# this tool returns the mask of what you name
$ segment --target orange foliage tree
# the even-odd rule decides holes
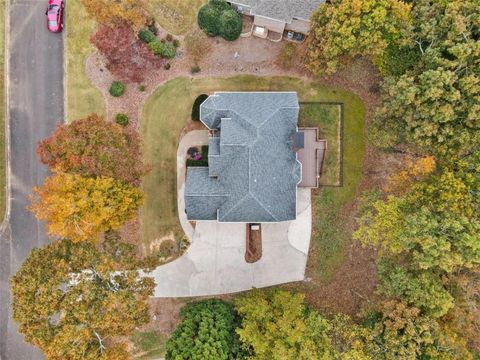
[[[142,0],[81,0],[84,6],[89,15],[95,19],[99,23],[113,25],[123,21],[128,23],[138,29],[145,25],[147,22],[148,16],[144,9]]]

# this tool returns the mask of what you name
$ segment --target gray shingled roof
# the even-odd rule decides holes
[[[325,0],[230,0],[231,3],[252,7],[252,15],[256,15],[263,16],[289,23],[295,18],[299,19],[308,20],[312,14],[321,4],[325,3]]]
[[[192,220],[217,220],[221,222],[276,222],[296,219],[296,197],[297,185],[301,179],[301,164],[297,161],[292,141],[296,132],[299,108],[297,95],[293,92],[218,92],[209,97],[200,107],[200,119],[212,130],[216,130],[216,136],[209,139],[209,166],[197,168],[189,167],[187,171],[185,198],[187,217]]]

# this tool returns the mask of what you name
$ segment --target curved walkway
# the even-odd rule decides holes
[[[184,190],[186,150],[189,146],[207,144],[208,132],[196,130],[188,133],[181,139],[177,154],[177,180],[179,216],[183,228],[192,245],[182,257],[159,267],[150,274],[156,280],[155,297],[179,297],[215,295],[238,292],[246,290],[303,280],[306,266],[311,232],[311,190],[301,188],[297,189],[297,219],[289,222],[262,224],[262,257],[258,262],[251,264],[244,262],[245,250],[246,228],[245,224],[221,223],[214,221],[198,221],[195,228],[188,222],[185,215],[183,198]]]

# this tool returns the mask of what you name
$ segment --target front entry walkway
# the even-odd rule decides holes
[[[197,145],[199,140],[207,136],[206,132],[194,131],[189,133],[181,140],[177,157],[178,193],[179,199],[178,204],[181,223],[192,245],[181,258],[157,268],[151,274],[156,282],[155,297],[179,297],[215,295],[235,292],[303,280],[305,272],[311,233],[311,189],[299,188],[297,195],[297,219],[289,222],[262,224],[262,257],[257,263],[249,264],[245,261],[246,239],[246,224],[220,223],[215,221],[197,222],[195,229],[184,217],[184,206],[183,199],[186,149],[190,146]]]

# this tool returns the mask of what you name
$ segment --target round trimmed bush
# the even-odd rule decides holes
[[[229,41],[235,40],[240,36],[242,28],[242,20],[239,14],[224,0],[211,0],[200,9],[197,18],[199,26],[206,34],[213,37],[214,36],[220,35],[225,39]]]
[[[139,39],[148,44],[149,43],[156,40],[157,39],[155,35],[151,30],[147,29],[141,29],[138,35]]]
[[[127,126],[129,122],[129,119],[127,115],[123,113],[117,113],[115,117],[115,122],[120,125],[123,126]]]
[[[161,56],[165,58],[174,58],[176,54],[176,47],[171,43],[164,43],[162,47],[162,51]]]
[[[242,21],[240,16],[235,10],[231,9],[223,12],[220,17],[219,21],[220,25],[220,31],[221,35],[225,40],[232,41],[236,40],[240,36],[242,29]]]
[[[111,86],[109,90],[110,95],[115,97],[119,97],[123,95],[125,91],[125,85],[120,81],[114,81]]]
[[[195,100],[192,107],[191,118],[191,119],[195,121],[199,121],[200,119],[200,106],[208,97],[208,95],[204,94],[200,94]]]
[[[208,3],[200,8],[197,18],[198,24],[201,29],[209,36],[213,37],[220,34],[219,22],[218,24],[219,11],[212,6]]]

